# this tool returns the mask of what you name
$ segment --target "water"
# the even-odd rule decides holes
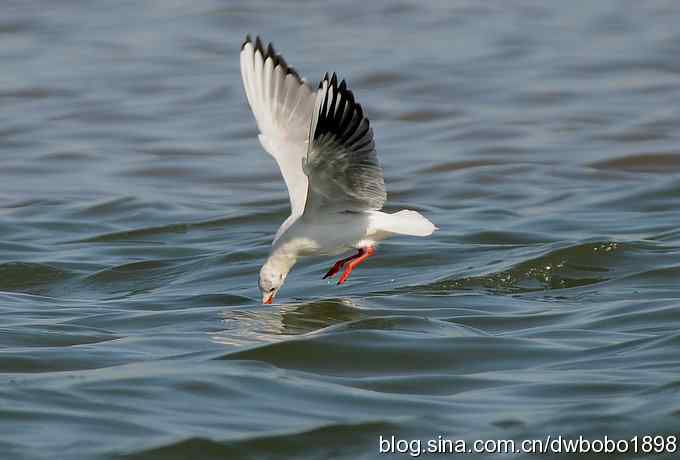
[[[370,459],[378,457],[379,435],[415,439],[541,439],[548,435],[627,438],[645,434],[680,434],[680,78],[680,5],[676,2],[353,2],[323,6],[308,2],[73,2],[5,2],[0,20],[0,448],[1,458],[140,459]],[[431,239],[392,238],[341,287],[320,279],[334,260],[312,258],[295,267],[274,306],[258,305],[257,275],[277,226],[288,215],[288,199],[274,162],[262,152],[240,83],[238,51],[245,33],[262,34],[313,84],[328,70],[345,76],[371,118],[388,185],[389,209],[416,208],[442,228]]]

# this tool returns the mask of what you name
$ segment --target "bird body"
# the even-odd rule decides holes
[[[269,257],[261,269],[259,285],[264,303],[271,303],[290,270],[300,257],[318,255],[334,256],[355,249],[357,254],[338,261],[323,278],[331,276],[344,269],[338,284],[344,283],[353,269],[372,255],[378,242],[396,234],[419,236],[428,236],[437,228],[417,211],[404,210],[391,214],[380,211],[386,199],[383,174],[377,159],[372,131],[368,120],[344,80],[339,83],[335,74],[323,78],[317,91],[313,91],[270,45],[265,48],[259,38],[254,43],[248,36],[241,49],[241,71],[246,96],[260,131],[259,140],[265,150],[277,161],[289,192],[292,213],[277,231]]]
[[[393,214],[378,211],[348,212],[344,213],[326,212],[322,211],[311,215],[303,215],[294,222],[274,245],[272,252],[282,251],[294,253],[300,256],[334,256],[351,250],[369,246],[374,246],[381,241],[395,234],[418,236],[426,236],[434,232],[434,226],[417,212],[404,210]]]

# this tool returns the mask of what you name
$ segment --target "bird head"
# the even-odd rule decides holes
[[[259,288],[262,295],[262,304],[272,304],[275,296],[283,284],[290,268],[271,259],[270,258],[261,269],[259,277]]]

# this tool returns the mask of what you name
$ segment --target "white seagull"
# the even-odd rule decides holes
[[[254,43],[248,35],[240,51],[241,73],[247,99],[256,121],[261,145],[277,162],[289,193],[291,213],[278,230],[274,238],[270,255],[260,271],[259,286],[264,304],[271,304],[291,268],[300,256],[335,255],[354,250],[358,253],[335,262],[323,279],[333,276],[344,268],[337,284],[343,284],[355,268],[373,254],[378,242],[393,235],[430,236],[437,227],[416,211],[404,210],[391,214],[380,211],[386,200],[383,172],[378,162],[370,123],[343,79],[339,84],[335,73],[331,78],[326,74],[315,92],[274,50],[270,43],[266,48],[258,36]]]

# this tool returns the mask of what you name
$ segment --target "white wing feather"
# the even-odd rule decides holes
[[[265,48],[258,36],[254,43],[248,36],[241,49],[240,58],[242,79],[247,99],[255,118],[260,133],[258,137],[264,149],[276,160],[288,189],[291,207],[291,214],[281,226],[275,236],[274,243],[285,231],[304,211],[307,196],[308,180],[302,168],[302,163],[307,151],[309,128],[315,100],[315,92],[302,80],[294,69],[288,67],[282,56],[276,54],[271,44]]]

